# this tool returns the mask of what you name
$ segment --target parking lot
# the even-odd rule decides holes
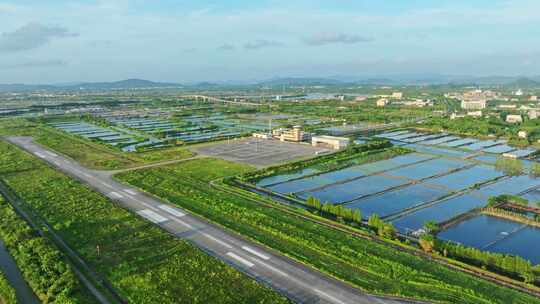
[[[261,139],[250,138],[244,139],[232,140],[220,143],[195,147],[193,150],[199,154],[247,164],[260,168],[279,164],[293,160],[311,156],[315,156],[317,152],[330,151],[326,149],[313,147],[308,144],[303,144]]]

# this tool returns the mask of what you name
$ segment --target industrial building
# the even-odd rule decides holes
[[[277,129],[272,132],[273,137],[278,138],[282,141],[299,142],[307,141],[311,139],[311,134],[303,131],[301,126],[295,126],[291,129],[282,129],[284,128]]]
[[[312,146],[317,147],[321,147],[330,148],[335,150],[339,150],[345,148],[349,145],[350,141],[350,138],[321,135],[323,136],[316,136],[312,137]]]

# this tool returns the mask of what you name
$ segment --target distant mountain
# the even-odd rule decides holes
[[[510,86],[520,88],[536,88],[540,87],[540,82],[535,81],[529,78],[528,78],[522,77],[524,78],[519,78],[516,80],[508,84]]]
[[[323,78],[276,78],[272,79],[259,82],[258,85],[271,86],[279,86],[283,85],[294,86],[311,85],[309,86],[318,85],[334,85],[343,84],[343,82],[335,79]]]
[[[44,85],[11,84],[0,84],[0,92],[25,92],[48,91],[64,91],[87,90],[91,91],[102,90],[133,89],[146,89],[169,88],[180,88],[184,86],[174,83],[164,83],[138,79],[128,79],[126,80],[112,82],[78,83],[66,84]]]

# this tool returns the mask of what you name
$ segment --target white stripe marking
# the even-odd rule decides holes
[[[54,153],[49,151],[45,151],[45,153],[46,153],[53,157],[58,157],[58,155]]]
[[[230,252],[228,252],[227,255],[240,262],[250,268],[254,266],[254,264],[243,258],[239,256],[234,253]]]
[[[269,260],[271,258],[257,251],[256,250],[246,246],[243,246],[242,249],[246,251],[251,253],[252,254],[265,260]]]
[[[158,224],[168,221],[168,219],[150,210],[146,209],[139,211],[136,213],[143,217],[152,222]]]
[[[161,205],[157,207],[168,213],[174,216],[178,217],[182,217],[186,215],[186,214],[177,209],[167,205]]]
[[[155,207],[147,203],[135,198],[131,197],[129,198],[136,202],[137,202],[146,207],[153,210],[158,211],[158,208]]]
[[[223,246],[229,249],[233,248],[232,246],[227,243],[216,238],[206,233],[201,233],[201,235],[205,236],[205,237],[210,239],[217,243],[218,243]]]
[[[41,158],[46,158],[46,156],[39,152],[35,152],[35,156],[36,155]]]
[[[107,187],[111,188],[113,187],[109,184],[104,182],[102,182],[104,186],[105,185]]]
[[[190,229],[194,229],[195,228],[191,225],[180,220],[176,218],[173,218],[172,220],[179,223],[180,224]]]
[[[314,289],[315,292],[318,293],[323,296],[332,301],[332,302],[339,303],[343,304],[344,302],[338,299],[333,296],[329,295],[329,294],[318,289]]]
[[[123,198],[123,196],[116,192],[111,192],[110,195],[114,198]]]
[[[126,189],[123,191],[131,195],[137,195],[137,192],[133,191],[135,190],[128,189]]]
[[[262,264],[262,265],[268,268],[272,271],[281,275],[285,277],[289,277],[290,276],[286,273],[266,263],[261,261],[258,262]]]

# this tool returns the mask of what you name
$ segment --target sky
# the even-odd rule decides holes
[[[185,83],[204,81],[250,81],[280,77],[385,77],[389,75],[461,75],[484,76],[492,75],[523,76],[540,75],[540,0],[262,0],[70,0],[0,0],[0,83],[67,83],[85,81],[111,81],[129,78]]]

